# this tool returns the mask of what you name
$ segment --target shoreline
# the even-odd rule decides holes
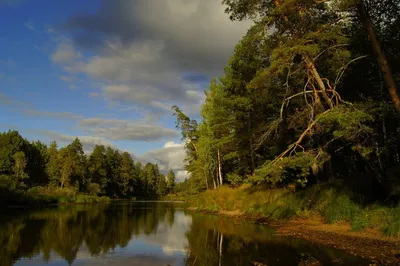
[[[354,232],[349,225],[345,223],[329,224],[324,223],[322,218],[318,217],[308,218],[301,218],[297,217],[289,220],[272,220],[267,218],[248,215],[238,210],[230,211],[223,210],[217,211],[209,211],[201,210],[196,207],[189,207],[185,209],[190,211],[229,217],[251,221],[257,224],[271,227],[276,231],[277,235],[297,238],[306,240],[313,244],[325,246],[341,250],[352,255],[371,259],[375,264],[371,265],[400,265],[400,238],[383,236],[379,231],[373,230],[367,230]]]

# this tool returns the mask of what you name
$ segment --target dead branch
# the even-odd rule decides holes
[[[324,50],[315,57],[314,57],[313,61],[317,60],[319,57],[329,50],[334,49],[340,47],[347,46],[350,44],[337,44],[339,45],[335,45],[328,48]]]
[[[368,57],[366,54],[365,56],[361,56],[354,59],[350,61],[344,66],[340,69],[334,83],[334,89],[336,89],[336,87],[343,76],[345,72],[345,71],[350,64],[358,60]]]
[[[293,95],[289,97],[284,99],[280,110],[280,118],[282,121],[283,117],[283,110],[285,103],[290,101],[292,99],[298,96],[309,93],[313,93],[315,91],[304,91]]]
[[[304,87],[304,91],[303,89],[305,101],[308,106],[309,106],[311,111],[310,116],[310,123],[313,120],[314,116],[314,107],[310,104],[309,103],[307,98],[307,94],[305,93],[310,82],[311,78],[309,77]]]
[[[304,138],[312,129],[316,124],[321,116],[325,115],[331,111],[333,109],[329,109],[324,112],[320,114],[320,116],[314,120],[300,136],[298,140],[294,143],[289,146],[287,150],[286,150],[282,153],[273,161],[272,160],[272,164],[275,164],[285,156],[293,150],[302,145],[300,145]]]
[[[258,150],[264,142],[278,126],[280,121],[280,120],[277,119],[277,120],[271,122],[267,129],[268,130],[264,133],[262,135],[257,142],[256,147],[255,145],[255,150]]]
[[[339,101],[350,106],[356,110],[357,110],[351,102],[344,101],[341,97],[339,93],[335,90],[328,90],[328,91],[333,93],[337,98]]]

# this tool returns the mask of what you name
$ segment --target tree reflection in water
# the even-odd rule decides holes
[[[270,228],[232,219],[208,215],[187,213],[180,204],[156,202],[149,203],[119,202],[110,204],[86,205],[70,205],[24,213],[19,212],[9,213],[0,217],[0,265],[27,265],[33,262],[45,262],[50,263],[63,260],[69,264],[79,265],[85,261],[85,265],[96,265],[101,261],[108,261],[114,265],[233,265],[254,265],[253,262],[258,262],[268,265],[301,265],[311,260],[320,262],[324,265],[335,265],[334,260],[344,265],[368,265],[368,261],[347,255],[339,251],[314,246],[303,241],[274,235]]]

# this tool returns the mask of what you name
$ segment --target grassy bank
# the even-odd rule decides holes
[[[317,217],[322,217],[326,223],[331,224],[341,222],[345,222],[351,225],[351,231],[358,231],[368,229],[378,230],[387,236],[400,237],[400,206],[395,206],[391,207],[380,204],[375,204],[363,205],[359,199],[349,191],[327,184],[323,186],[316,186],[294,193],[285,189],[269,189],[261,187],[254,187],[244,186],[240,188],[236,188],[222,187],[217,190],[207,191],[197,195],[186,197],[189,205],[203,211],[219,212],[234,211],[242,213],[249,217],[258,219],[281,220],[289,219],[297,217],[306,218]],[[169,199],[182,199],[184,195],[172,195]]]
[[[92,203],[107,202],[111,199],[107,197],[102,197],[83,194],[75,193],[70,193],[70,191],[61,191],[45,192],[37,189],[35,190],[30,190],[26,191],[13,189],[13,190],[8,189],[0,186],[0,207],[39,207],[43,206],[52,205],[72,203],[80,204],[87,203]]]

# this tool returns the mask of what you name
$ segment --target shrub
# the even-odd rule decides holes
[[[384,216],[385,223],[385,227],[384,225],[383,231],[386,235],[391,236],[400,237],[400,205],[396,208],[394,208],[387,211],[385,217]]]
[[[361,210],[360,206],[359,206],[352,201],[349,196],[344,194],[340,194],[332,199],[328,204],[326,208],[322,213],[324,217],[328,223],[335,223],[341,221],[346,221],[350,222],[359,214]]]
[[[101,188],[99,184],[95,183],[90,183],[88,187],[88,193],[93,196],[95,196],[101,193]]]
[[[232,185],[237,186],[241,185],[243,182],[244,178],[245,177],[236,173],[228,173],[227,175],[227,179]]]

